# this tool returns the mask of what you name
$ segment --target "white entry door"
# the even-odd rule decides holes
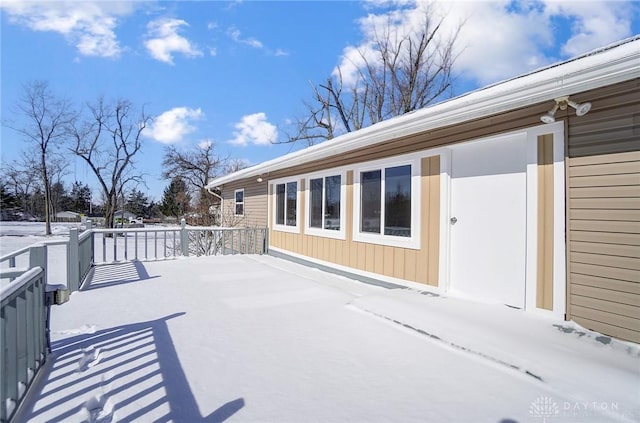
[[[450,291],[482,300],[501,303],[520,308],[524,307],[525,299],[526,255],[526,137],[523,133],[492,139],[452,147],[450,236],[451,246]]]

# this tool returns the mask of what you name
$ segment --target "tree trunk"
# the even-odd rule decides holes
[[[45,235],[52,235],[51,226],[51,192],[48,173],[47,174],[46,160],[46,156],[44,150],[41,155],[41,166],[42,176],[44,188],[44,199],[45,229]]]
[[[105,228],[114,228],[115,218],[115,208],[117,204],[117,197],[115,193],[109,193],[106,197],[104,208],[105,222]]]

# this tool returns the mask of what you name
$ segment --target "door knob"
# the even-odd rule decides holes
[[[455,217],[453,217],[450,219],[451,225],[455,225],[457,222],[457,218]]]

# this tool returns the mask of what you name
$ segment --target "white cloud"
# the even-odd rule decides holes
[[[173,54],[179,53],[189,57],[203,56],[202,52],[192,45],[188,39],[179,34],[181,27],[185,26],[189,26],[187,22],[181,19],[162,18],[147,23],[147,39],[144,44],[151,55],[158,60],[169,64],[173,64]]]
[[[242,117],[241,121],[234,125],[236,129],[233,134],[235,138],[228,142],[232,144],[242,146],[246,146],[250,143],[256,145],[269,145],[277,140],[277,130],[276,126],[268,122],[265,113],[260,112]]]
[[[340,67],[344,82],[351,85],[357,77],[357,68],[362,65],[362,54],[369,60],[374,60],[372,41],[377,30],[390,21],[393,31],[401,32],[419,27],[425,8],[432,7],[435,14],[447,14],[440,32],[450,35],[461,22],[462,26],[456,43],[458,56],[454,68],[454,72],[484,85],[529,71],[559,60],[568,58],[632,35],[631,28],[631,17],[638,14],[638,7],[631,2],[541,0],[528,2],[507,0],[446,2],[373,0],[368,2],[369,14],[358,21],[363,37],[361,43],[345,47],[335,74]],[[568,21],[570,33],[566,35],[557,29],[558,20]]]
[[[264,47],[262,42],[252,37],[246,38],[242,38],[240,30],[232,26],[228,31],[229,36],[237,43],[244,44],[254,48],[261,49]]]
[[[205,115],[200,108],[194,109],[183,107],[177,107],[170,110],[166,111],[159,115],[149,127],[145,131],[145,136],[164,144],[170,144],[178,142],[182,140],[184,136],[195,131],[197,129],[190,123],[201,118]]]
[[[545,12],[549,17],[558,16],[574,20],[571,27],[572,36],[562,46],[562,53],[566,56],[575,56],[592,50],[631,35],[631,16],[638,16],[638,6],[624,2],[597,1],[581,2],[561,2],[547,0],[545,4]]]
[[[456,16],[459,21],[464,21],[457,43],[460,53],[454,68],[461,74],[477,81],[482,85],[509,78],[545,65],[558,58],[546,56],[543,51],[553,45],[553,35],[547,18],[539,8],[511,9],[508,1],[500,2],[451,3],[450,16]]]
[[[71,43],[75,45],[81,55],[114,58],[118,57],[122,51],[114,31],[118,24],[118,18],[133,13],[136,7],[135,3],[116,2],[82,2],[72,1],[64,2],[4,0],[0,6],[8,15],[11,22],[27,27],[35,31],[54,32],[61,34]]]
[[[204,150],[214,145],[214,143],[212,140],[206,139],[201,141],[197,144],[198,148],[199,148]]]

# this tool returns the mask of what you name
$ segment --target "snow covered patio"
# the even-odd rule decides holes
[[[192,258],[145,263],[133,262],[97,267],[85,290],[72,294],[70,302],[52,309],[52,355],[19,421],[124,422],[139,421],[174,422],[267,421],[307,422],[380,421],[488,421],[495,422],[640,421],[640,347],[589,332],[572,323],[532,316],[503,306],[481,304],[410,289],[387,289],[365,284],[269,256],[239,255]]]

